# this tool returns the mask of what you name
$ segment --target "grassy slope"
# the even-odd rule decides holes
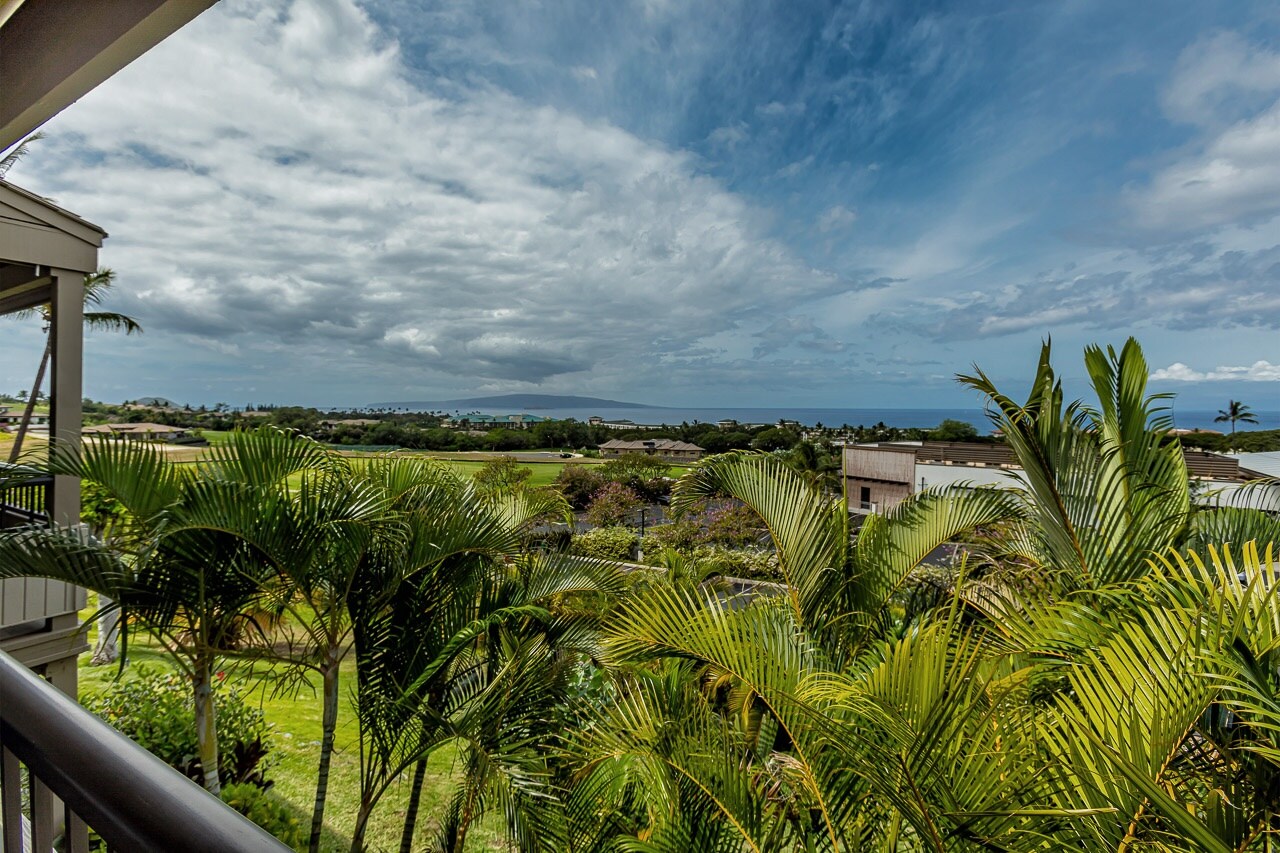
[[[464,476],[470,477],[482,468],[486,462],[468,458],[459,458],[462,454],[427,452],[419,454],[413,453],[405,455],[421,455],[445,463]],[[537,462],[521,462],[521,465],[533,471],[528,483],[533,486],[546,486],[554,482],[566,463],[557,461]],[[229,433],[206,430],[202,433],[215,445],[224,444]],[[192,461],[199,456],[199,450],[182,450],[173,455],[176,461]],[[677,477],[684,473],[688,468],[673,465],[669,470],[670,476]],[[588,458],[571,460],[575,463],[590,464],[600,464],[602,460]],[[498,458],[504,454],[492,454]],[[351,458],[363,458],[358,455]]]
[[[268,673],[242,676],[244,686],[275,728],[271,757],[274,763],[267,777],[275,783],[274,790],[296,807],[299,821],[309,827],[315,787],[321,732],[321,706],[319,695],[304,691],[297,695],[272,695],[273,676]],[[325,851],[348,851],[359,800],[359,741],[348,698],[354,681],[354,666],[350,659],[343,669],[344,686],[326,812]],[[429,762],[414,850],[425,850],[435,822],[443,814],[454,789],[452,757],[443,750]],[[388,791],[377,808],[367,840],[369,851],[398,850],[411,777],[407,776]],[[507,850],[499,816],[491,816],[469,834],[468,850]],[[117,674],[116,666],[90,667],[85,654],[80,665],[80,688],[82,697],[104,689]],[[130,659],[132,666],[169,667],[168,658],[140,635],[131,642]],[[239,677],[233,671],[228,678]]]

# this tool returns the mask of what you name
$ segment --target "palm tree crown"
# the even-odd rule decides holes
[[[1258,420],[1247,405],[1235,400],[1229,400],[1227,409],[1220,411],[1214,422],[1230,422],[1232,435],[1235,431],[1237,422],[1257,424]]]

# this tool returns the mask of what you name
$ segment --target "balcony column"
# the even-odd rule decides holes
[[[82,379],[84,279],[86,273],[63,269],[53,269],[51,342],[52,350],[49,435],[51,453],[56,447],[65,446],[78,450],[81,445],[83,384]],[[75,477],[57,476],[54,480],[49,507],[51,520],[57,524],[74,525],[79,523],[80,495],[79,481]]]

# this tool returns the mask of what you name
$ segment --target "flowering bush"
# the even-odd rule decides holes
[[[756,580],[781,581],[782,577],[776,552],[756,549],[733,549],[716,546],[705,546],[695,549],[691,559],[706,569],[711,569],[725,576]]]
[[[600,559],[625,561],[631,559],[638,538],[631,530],[621,527],[599,527],[573,537],[570,550],[572,554]]]
[[[687,556],[700,546],[717,546],[725,548],[759,548],[767,543],[767,530],[758,515],[743,503],[723,502],[718,504],[701,506],[684,514],[670,523],[652,527],[642,546],[645,552],[672,549]]]
[[[629,487],[613,482],[604,485],[594,494],[587,509],[586,516],[587,521],[596,527],[607,527],[620,525],[631,521],[642,504],[639,495]]]
[[[193,700],[190,683],[175,673],[138,668],[136,672],[111,685],[105,692],[87,697],[83,703],[87,709],[188,777],[203,785],[203,775],[198,756]],[[246,704],[237,690],[220,677],[213,683],[219,752],[219,774],[224,784],[244,782],[265,786],[270,727],[261,711]]]

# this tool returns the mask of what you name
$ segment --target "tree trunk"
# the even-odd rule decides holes
[[[52,339],[52,325],[47,331],[46,345],[38,369],[32,392],[27,401],[11,452],[9,462],[14,463],[18,460],[24,440],[32,419],[35,407],[51,355]]]
[[[411,853],[412,844],[424,781],[427,762],[422,760],[416,764],[400,848],[401,853]]]
[[[215,709],[212,693],[212,668],[208,659],[198,659],[193,677],[194,698],[198,753],[204,778],[204,788],[214,795],[220,795],[219,758],[216,731]]]
[[[117,643],[119,635],[120,612],[118,608],[112,608],[98,619],[98,635],[90,665],[97,666],[115,662],[118,658],[118,652]],[[112,600],[104,595],[99,594],[98,601],[100,610],[113,604]]]
[[[339,662],[337,649],[330,649],[323,673],[323,709],[321,750],[318,777],[308,849],[310,853],[319,853],[326,797],[339,705]]]
[[[352,836],[352,841],[350,849],[351,853],[365,853],[364,839],[371,814],[376,801],[362,802],[359,809],[356,822]]]

